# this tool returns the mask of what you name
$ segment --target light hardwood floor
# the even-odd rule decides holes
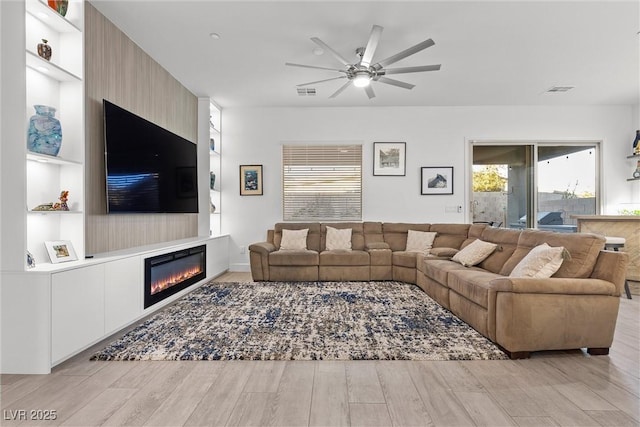
[[[267,425],[290,426],[509,426],[640,426],[640,326],[640,297],[632,300],[622,299],[614,343],[608,356],[590,356],[583,351],[534,353],[531,359],[512,361],[448,361],[444,362],[356,361],[284,362],[274,361],[158,362],[89,362],[87,356],[101,344],[56,367],[50,375],[3,375],[1,381],[2,425],[125,426],[260,426]],[[251,277],[245,273],[226,273],[218,281],[248,281]],[[45,416],[47,411],[56,411],[56,420],[40,421],[29,419]],[[10,420],[24,414],[28,420]]]

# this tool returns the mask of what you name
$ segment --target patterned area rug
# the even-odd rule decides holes
[[[342,282],[218,283],[212,282],[204,285],[155,315],[93,356],[90,360],[233,360],[452,360],[507,359],[506,355],[480,334],[429,297],[418,286],[397,282]]]

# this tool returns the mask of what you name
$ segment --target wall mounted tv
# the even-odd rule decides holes
[[[103,100],[107,207],[107,213],[198,213],[197,159],[197,145],[106,100]]]

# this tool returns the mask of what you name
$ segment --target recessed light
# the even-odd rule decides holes
[[[315,55],[319,56],[324,54],[324,50],[323,49],[319,47],[315,47],[312,51],[314,55]]]
[[[221,36],[217,33],[213,32],[208,35],[213,39],[216,40],[220,39]]]

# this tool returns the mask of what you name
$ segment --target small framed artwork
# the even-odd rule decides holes
[[[76,254],[70,241],[45,241],[44,243],[48,253],[51,263],[58,263],[77,260]]]
[[[421,167],[421,195],[453,195],[453,167]]]
[[[240,165],[240,196],[251,195],[263,195],[262,176],[262,165]]]
[[[374,142],[373,169],[373,176],[406,176],[406,143],[402,142]]]

